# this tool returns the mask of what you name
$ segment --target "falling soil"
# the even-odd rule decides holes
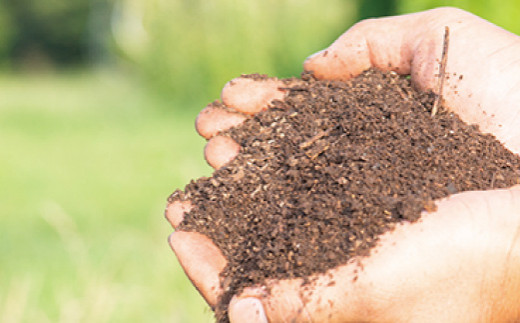
[[[228,262],[221,275],[223,293],[215,310],[218,322],[227,322],[227,306],[232,296],[248,286],[265,283],[267,279],[283,279],[309,276],[346,263],[355,256],[366,256],[378,241],[378,237],[402,221],[414,222],[420,218],[422,211],[434,211],[434,200],[462,191],[504,188],[519,183],[520,159],[506,149],[491,135],[480,134],[478,127],[464,124],[457,115],[442,109],[433,118],[430,113],[435,95],[415,91],[406,77],[370,70],[347,82],[315,80],[311,75],[303,75],[297,86],[288,86],[288,98],[274,102],[270,108],[250,118],[243,124],[223,134],[235,139],[242,148],[236,159],[214,172],[213,176],[193,181],[182,191],[175,191],[168,200],[189,200],[194,206],[177,229],[187,231],[196,231],[207,235],[222,251]]]

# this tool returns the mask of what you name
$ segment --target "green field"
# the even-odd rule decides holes
[[[138,81],[121,73],[103,71],[99,72],[42,75],[1,75],[0,81],[0,322],[212,322],[212,314],[185,277],[167,243],[167,237],[172,230],[163,217],[166,197],[176,188],[182,187],[192,178],[211,174],[202,157],[203,140],[194,132],[193,123],[198,107],[180,107],[150,95]]]

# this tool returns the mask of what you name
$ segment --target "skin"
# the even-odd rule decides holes
[[[437,201],[438,209],[432,213],[425,213],[419,222],[401,224],[391,232],[384,234],[370,256],[358,259],[317,276],[311,293],[305,293],[298,279],[269,282],[270,294],[261,286],[250,288],[233,298],[229,310],[230,322],[357,322],[362,321],[395,322],[510,322],[520,321],[520,195],[520,189],[514,187],[510,189],[479,192],[465,192]],[[450,8],[440,8],[415,14],[363,21],[353,26],[327,49],[307,58],[303,68],[314,72],[318,78],[347,80],[370,67],[411,75],[412,82],[419,89],[435,89],[445,26],[450,27],[450,39],[443,97],[446,106],[460,115],[466,122],[478,124],[483,132],[493,133],[508,149],[520,153],[520,97],[520,38],[488,22],[461,10]],[[236,156],[240,148],[234,141],[218,136],[215,130],[240,124],[244,119],[239,117],[266,109],[272,100],[285,97],[278,80],[256,81],[240,78],[227,83],[222,92],[222,101],[230,110],[213,110],[210,119],[203,111],[197,121],[197,130],[209,141],[204,153],[209,164],[217,169]],[[170,243],[187,275],[212,307],[221,293],[218,274],[226,264],[224,257],[208,238],[200,234],[177,231],[170,236]],[[176,227],[190,206],[189,202],[174,202],[167,207],[166,218]]]

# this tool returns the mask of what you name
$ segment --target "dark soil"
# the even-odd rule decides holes
[[[422,211],[434,211],[434,200],[462,191],[504,188],[519,183],[520,159],[503,147],[493,136],[481,134],[476,126],[466,125],[454,114],[442,109],[433,118],[430,113],[434,98],[433,94],[415,92],[407,78],[371,70],[348,82],[318,81],[307,75],[302,76],[305,82],[292,88],[287,100],[274,102],[271,108],[254,116],[242,125],[226,133],[243,147],[238,157],[208,178],[202,178],[187,185],[184,191],[174,192],[169,200],[190,200],[194,206],[178,229],[200,232],[210,237],[222,251],[229,263],[221,274],[224,293],[216,309],[218,322],[227,322],[227,306],[231,296],[247,286],[264,283],[269,278],[281,279],[308,276],[344,264],[355,256],[367,256],[381,234],[393,228],[397,222],[419,220]]]

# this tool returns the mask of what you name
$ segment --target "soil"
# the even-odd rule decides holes
[[[288,98],[274,102],[271,108],[259,113],[240,126],[224,133],[237,141],[242,146],[239,156],[207,178],[201,178],[188,184],[184,191],[175,191],[168,200],[190,200],[194,206],[180,225],[179,230],[201,232],[213,240],[228,260],[228,264],[221,274],[224,293],[215,309],[218,322],[227,322],[227,307],[231,297],[247,286],[265,283],[267,279],[281,279],[311,276],[345,263],[357,256],[367,256],[378,241],[378,237],[402,221],[416,222],[424,211],[436,210],[433,201],[458,192],[509,187],[520,182],[520,159],[501,145],[493,136],[480,133],[478,127],[463,123],[458,116],[442,108],[432,117],[433,94],[416,92],[406,77],[370,70],[347,82],[315,80],[311,75],[302,75],[303,82],[290,88]]]

